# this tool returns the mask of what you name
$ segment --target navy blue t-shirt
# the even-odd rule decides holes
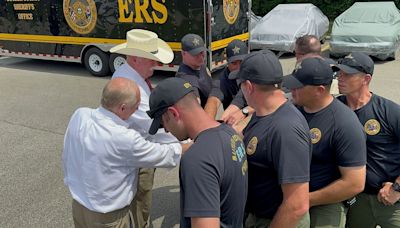
[[[247,193],[247,162],[245,148],[242,140],[231,127],[225,124],[222,124],[215,128],[207,129],[199,134],[190,148],[182,157],[180,165],[180,194],[181,216],[180,228],[191,227],[191,217],[219,217],[221,227],[242,227]]]
[[[239,90],[235,97],[233,99],[231,103],[231,104],[236,106],[240,109],[241,109],[247,106],[247,101],[246,101],[244,96],[242,90]]]
[[[195,89],[195,94],[200,98],[201,102],[201,106],[204,107],[207,101],[208,97],[213,96],[217,98],[222,101],[224,98],[223,94],[220,89],[220,84],[219,80],[212,80],[212,79],[206,67],[204,66],[201,67],[200,70],[194,70],[185,64],[182,63],[179,68],[176,76],[184,79],[190,83]]]
[[[308,113],[302,108],[300,108],[308,123],[310,130],[311,141],[313,145],[311,166],[310,169],[310,192],[318,190],[328,185],[341,177],[341,175],[338,167],[354,167],[366,165],[366,137],[356,115],[347,107],[337,99],[333,99],[332,103],[318,112],[314,113]]]
[[[377,194],[382,187],[383,182],[394,182],[399,175],[400,177],[400,106],[397,104],[387,99],[374,94],[373,93],[370,101],[364,106],[359,109],[354,111],[362,125],[367,136],[367,178],[364,192],[371,194]],[[346,96],[340,96],[338,99],[344,103],[347,104]]]
[[[249,167],[249,180],[248,195],[246,207],[247,211],[254,214],[258,217],[272,219],[281,203],[282,203],[283,195],[281,187],[282,184],[309,182],[310,165],[312,148],[309,133],[309,128],[304,117],[294,105],[289,102],[285,102],[272,114],[265,116],[259,116],[253,115],[250,121],[244,130],[244,139]]]
[[[223,94],[224,94],[223,105],[224,109],[225,109],[229,106],[236,95],[240,89],[235,79],[228,79],[230,72],[227,66],[220,77],[220,88]]]

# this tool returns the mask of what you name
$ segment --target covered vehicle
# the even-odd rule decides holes
[[[250,23],[249,30],[251,31],[257,24],[261,19],[263,17],[258,16],[252,11],[250,9]]]
[[[356,2],[348,9],[336,18],[332,29],[330,46],[331,48],[330,54],[334,56],[341,56],[356,51],[365,53],[383,60],[389,57],[395,58],[399,48],[400,22],[400,15],[399,11],[393,2]]]
[[[295,42],[297,38],[306,35],[315,35],[321,40],[326,32],[328,31],[329,25],[329,20],[317,7],[312,4],[279,4],[263,17],[251,31],[250,46],[251,49],[267,49],[285,52],[293,52],[295,47]]]

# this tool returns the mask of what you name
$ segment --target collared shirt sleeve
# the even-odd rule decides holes
[[[145,139],[138,133],[131,129],[127,129],[126,137],[122,137],[120,142],[116,141],[116,145],[114,146],[120,147],[121,156],[125,158],[127,165],[141,168],[144,167],[168,167],[175,166],[179,163],[182,151],[182,146],[178,143],[162,144],[149,141]],[[124,145],[129,145],[124,148],[123,144]]]

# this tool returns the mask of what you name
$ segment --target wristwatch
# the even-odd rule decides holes
[[[400,192],[400,184],[395,181],[392,185],[393,190],[397,192]]]
[[[246,107],[245,107],[241,110],[243,115],[245,115],[246,118],[249,114],[249,109]]]

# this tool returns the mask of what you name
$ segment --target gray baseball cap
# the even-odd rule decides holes
[[[207,51],[203,40],[199,35],[195,34],[187,34],[182,38],[181,42],[182,50],[185,51],[189,52],[192,56],[197,55],[201,52],[203,51]]]
[[[283,79],[283,74],[282,67],[278,59],[274,53],[268,50],[260,50],[262,51],[253,52],[247,55],[242,61],[239,71],[232,72],[229,76],[230,79],[237,79],[239,83],[248,80],[254,83],[259,84],[271,85],[281,83]]]

